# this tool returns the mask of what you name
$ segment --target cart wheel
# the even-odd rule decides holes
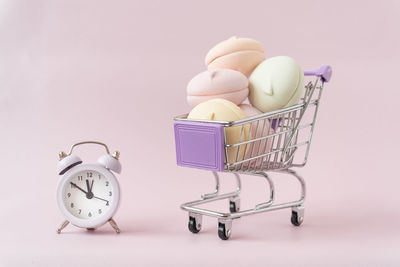
[[[294,226],[300,226],[302,223],[304,218],[302,216],[298,216],[300,215],[295,211],[292,211],[291,222]]]
[[[228,240],[230,236],[231,232],[230,222],[229,224],[221,222],[219,222],[218,225],[218,236],[223,240]]]
[[[190,232],[194,233],[198,233],[201,229],[201,222],[198,222],[195,217],[189,216],[188,229],[189,227]]]
[[[239,212],[240,210],[240,198],[236,197],[234,198],[230,198],[229,205],[229,209],[231,213]]]

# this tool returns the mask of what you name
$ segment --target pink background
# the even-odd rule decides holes
[[[2,0],[0,5],[0,131],[2,167],[0,193],[0,266],[71,266],[84,265],[111,266],[225,266],[229,264],[236,266],[397,266],[400,262],[400,183],[398,171],[398,123],[400,39],[399,35],[400,1],[205,1],[28,1]],[[290,210],[285,210],[243,218],[234,222],[231,240],[223,243],[217,236],[217,220],[204,217],[202,232],[195,236],[187,230],[187,214],[179,209],[179,205],[213,189],[212,173],[176,166],[172,122],[173,116],[189,111],[185,98],[185,87],[190,78],[204,69],[203,58],[210,47],[233,35],[252,37],[264,43],[267,56],[291,55],[306,69],[313,69],[323,64],[330,64],[335,72],[332,80],[325,88],[308,165],[299,171],[308,183],[305,224],[300,228],[290,226]],[[63,219],[56,206],[55,189],[59,179],[55,171],[59,151],[68,149],[71,143],[86,139],[104,140],[113,150],[120,149],[123,172],[119,177],[123,193],[120,209],[115,218],[124,233],[116,235],[108,225],[92,233],[70,226],[60,236],[54,233]],[[242,206],[248,208],[265,199],[264,180],[250,176],[243,179]],[[295,198],[298,189],[292,180],[276,174],[277,200]],[[78,149],[78,154],[88,161],[95,159],[104,152],[94,147]],[[222,181],[227,190],[233,187],[228,177]],[[226,208],[227,202],[217,205]]]

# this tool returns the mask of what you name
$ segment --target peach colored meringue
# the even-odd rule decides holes
[[[242,38],[234,36],[224,41],[223,41],[212,48],[211,49],[206,56],[205,61],[206,66],[209,70],[218,69],[231,69],[236,70],[241,72],[248,77],[257,65],[262,62],[265,58],[263,45],[259,42],[255,40],[248,38]]]
[[[229,69],[215,69],[217,70],[207,71],[200,73],[191,79],[187,87],[187,101],[190,106],[193,107],[203,102],[216,98],[220,98],[228,100],[237,105],[241,103],[247,98],[249,90],[248,89],[248,78],[239,72]]]

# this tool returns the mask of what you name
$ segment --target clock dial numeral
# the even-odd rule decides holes
[[[101,175],[99,173],[98,178],[99,176],[99,181],[101,179]]]
[[[79,209],[78,213],[81,214],[81,211],[83,210]]]
[[[74,208],[74,203],[71,203],[70,206],[72,208]]]
[[[98,213],[101,214],[102,212],[101,208],[100,210],[99,208]]]
[[[112,192],[110,190],[109,192],[109,196],[112,196]]]
[[[109,201],[107,201],[106,204],[106,206],[109,206]]]
[[[69,199],[71,197],[71,193],[69,193],[67,195]]]
[[[109,186],[109,181],[106,181],[106,186]]]
[[[92,213],[90,211],[88,214],[89,217],[92,217]]]
[[[88,172],[87,175],[87,177],[92,177],[93,175],[93,173],[92,172]]]
[[[82,181],[83,180],[83,176],[78,176],[78,181]]]

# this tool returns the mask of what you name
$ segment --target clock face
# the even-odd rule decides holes
[[[99,172],[94,170],[83,170],[70,176],[65,183],[63,191],[63,201],[66,208],[72,215],[78,218],[88,220],[94,219],[103,216],[109,209],[112,204],[114,194],[112,184],[110,180],[106,176]]]

